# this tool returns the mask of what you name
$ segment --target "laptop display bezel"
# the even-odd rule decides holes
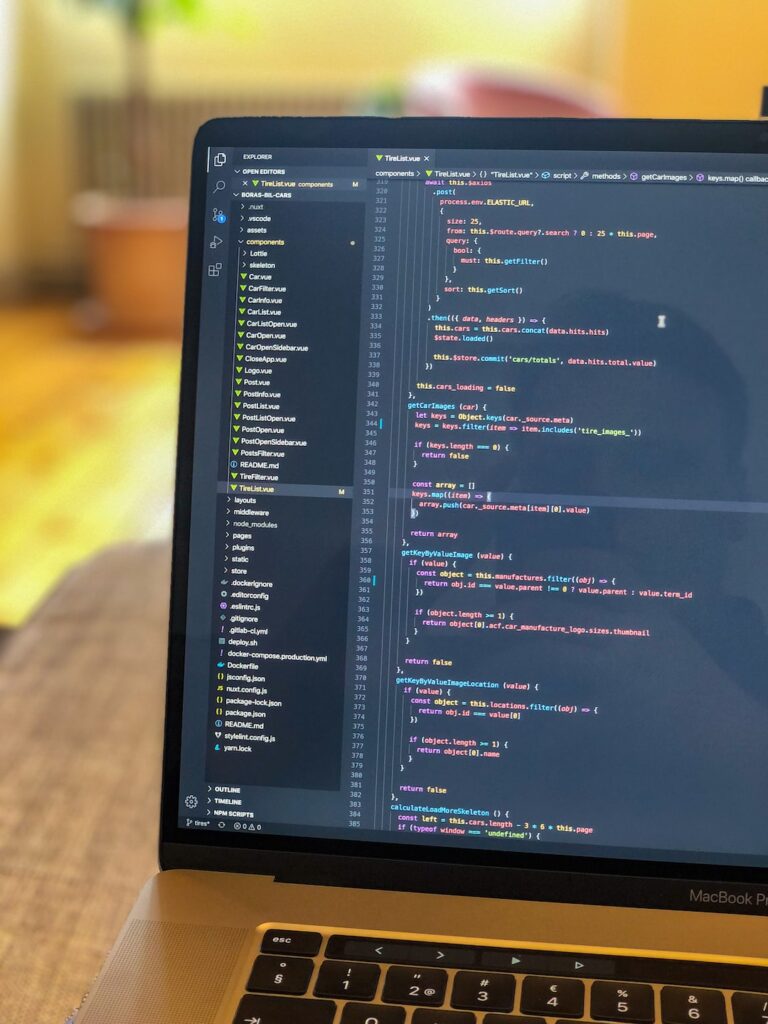
[[[268,874],[284,880],[373,886],[396,889],[499,896],[568,902],[687,909],[750,911],[750,901],[726,900],[720,905],[694,897],[698,887],[706,891],[725,885],[728,892],[768,895],[768,867],[759,869],[653,860],[643,861],[558,854],[415,846],[391,843],[223,832],[215,834],[178,827],[178,812],[190,522],[205,203],[206,157],[209,146],[260,148],[295,147],[477,149],[634,152],[768,154],[768,124],[748,121],[713,122],[699,121],[416,118],[242,118],[209,120],[198,132],[193,149],[172,562],[168,667],[160,833],[160,863],[163,868],[186,868]]]

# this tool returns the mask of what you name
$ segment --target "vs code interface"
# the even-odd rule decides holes
[[[228,148],[208,150],[194,447],[179,825],[190,830],[378,840],[395,843],[755,865],[768,862],[764,785],[768,772],[768,286],[768,157],[721,154]]]

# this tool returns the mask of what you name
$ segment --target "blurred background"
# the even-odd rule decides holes
[[[24,621],[71,565],[118,541],[162,538],[170,533],[187,177],[191,141],[197,124],[215,115],[376,113],[754,118],[760,115],[762,87],[768,83],[768,9],[762,0],[518,0],[390,0],[386,2],[289,0],[268,4],[250,0],[0,0],[0,623],[9,630]]]

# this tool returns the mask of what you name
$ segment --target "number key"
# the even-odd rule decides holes
[[[515,988],[515,978],[511,975],[485,973],[473,971],[458,971],[455,977],[451,1000],[451,1005],[458,1008],[508,1011],[513,1007]]]
[[[653,989],[649,985],[616,983],[596,980],[591,987],[591,1015],[595,1020],[618,1021],[625,1020],[641,1024],[651,1024],[655,1018]]]
[[[314,965],[312,960],[300,958],[285,958],[268,955],[261,955],[256,958],[246,989],[252,992],[281,992],[293,995],[301,995],[306,992]]]
[[[376,964],[354,963],[339,961],[325,961],[320,968],[314,991],[314,995],[356,1000],[372,999],[375,994],[381,970]]]
[[[440,1005],[443,1001],[448,977],[444,970],[432,968],[416,968],[395,966],[388,969],[382,997],[383,1001],[388,1002],[422,1005]]]
[[[733,994],[732,1001],[734,1024],[768,1024],[768,994],[760,994],[737,992]]]
[[[581,980],[538,977],[526,977],[522,984],[521,1012],[526,1015],[542,1015],[556,1017],[579,1017],[583,1015],[584,1001],[584,986]]]
[[[726,1024],[725,1004],[723,994],[718,990],[699,989],[665,986],[661,991],[661,1013],[663,1024]]]

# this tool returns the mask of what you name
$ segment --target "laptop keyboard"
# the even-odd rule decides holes
[[[316,931],[274,928],[265,932],[233,1024],[520,1024],[563,1024],[576,1020],[638,1024],[768,1024],[768,967],[522,948],[504,948],[341,934],[326,936]]]

